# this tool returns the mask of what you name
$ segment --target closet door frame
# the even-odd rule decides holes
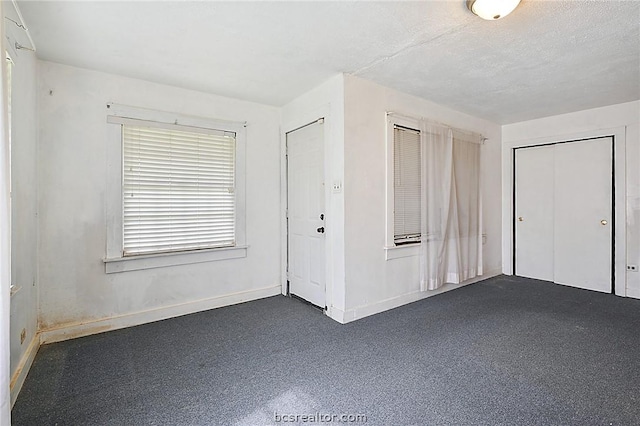
[[[503,174],[503,201],[511,200],[503,203],[502,225],[503,273],[507,275],[513,275],[515,270],[515,222],[516,218],[515,205],[515,157],[516,149],[528,147],[550,145],[566,142],[574,142],[612,136],[613,149],[612,228],[613,241],[612,252],[612,281],[613,293],[619,296],[627,296],[626,279],[626,156],[625,150],[626,142],[626,127],[621,127],[597,130],[570,134],[553,135],[538,138],[503,142],[502,168]]]
[[[610,289],[609,293],[615,294],[615,277],[614,268],[616,255],[615,250],[615,232],[616,228],[615,205],[615,139],[612,134],[611,136],[603,136],[561,141],[536,145],[517,147],[513,149],[514,160],[513,165],[513,193],[512,200],[514,212],[517,212],[517,196],[518,186],[517,175],[518,177],[517,167],[518,163],[516,153],[520,150],[524,150],[542,147],[553,147],[566,144],[578,144],[584,142],[609,139],[608,143],[611,150],[611,173],[608,184],[611,188],[610,223],[611,230],[610,235],[610,260],[611,264],[610,271]],[[519,275],[516,256],[517,248],[517,235],[518,237],[516,215],[514,214],[512,219],[513,235],[513,245],[512,266],[514,275]]]

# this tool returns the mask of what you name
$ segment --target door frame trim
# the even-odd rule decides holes
[[[626,126],[612,127],[568,134],[561,134],[529,139],[509,141],[503,141],[502,148],[502,197],[504,201],[502,205],[502,246],[503,274],[508,275],[513,275],[515,250],[514,237],[515,204],[514,195],[514,171],[515,149],[529,147],[554,144],[565,142],[593,139],[603,137],[613,137],[613,178],[614,184],[612,196],[613,202],[612,222],[613,230],[613,253],[612,278],[614,294],[621,296],[627,296],[626,269],[626,137]]]
[[[517,237],[517,223],[516,218],[517,196],[517,166],[516,155],[519,150],[548,146],[552,146],[569,143],[576,143],[593,140],[610,138],[611,158],[611,203],[612,201],[611,210],[611,239],[610,243],[611,247],[611,284],[610,293],[615,294],[615,267],[614,269],[616,255],[615,246],[616,217],[615,200],[615,134],[605,136],[591,137],[569,140],[562,140],[555,142],[545,143],[534,145],[521,146],[512,148],[512,208],[513,212],[512,217],[512,269],[513,275],[517,275],[516,249]]]

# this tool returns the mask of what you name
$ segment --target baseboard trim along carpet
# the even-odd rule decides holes
[[[143,324],[217,308],[273,296],[282,293],[280,284],[273,286],[204,299],[127,314],[101,319],[77,323],[65,324],[46,329],[40,331],[40,340],[41,344],[57,342],[104,332]]]
[[[33,362],[40,346],[40,333],[35,333],[28,346],[11,378],[10,387],[11,408],[13,406],[22,387]]]
[[[631,288],[628,286],[627,285],[626,293],[626,297],[640,299],[640,288]]]
[[[453,290],[500,275],[503,271],[500,268],[489,271],[481,276],[471,279],[459,284],[446,284],[437,290],[427,291],[418,291],[387,299],[367,305],[359,306],[345,311],[335,308],[330,308],[327,313],[331,318],[343,324],[345,324],[359,319],[395,308],[442,293]]]

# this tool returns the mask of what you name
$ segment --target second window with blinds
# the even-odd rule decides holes
[[[394,124],[393,129],[393,243],[397,246],[420,242],[421,238],[421,150],[420,131],[412,128]]]

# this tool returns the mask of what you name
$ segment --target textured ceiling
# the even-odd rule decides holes
[[[502,124],[640,99],[640,1],[546,1],[524,0],[512,15],[497,21],[483,21],[467,11],[464,0],[412,2],[98,2],[24,1],[18,2],[38,49],[38,58],[208,92],[280,106],[339,72],[351,73],[467,113]]]

